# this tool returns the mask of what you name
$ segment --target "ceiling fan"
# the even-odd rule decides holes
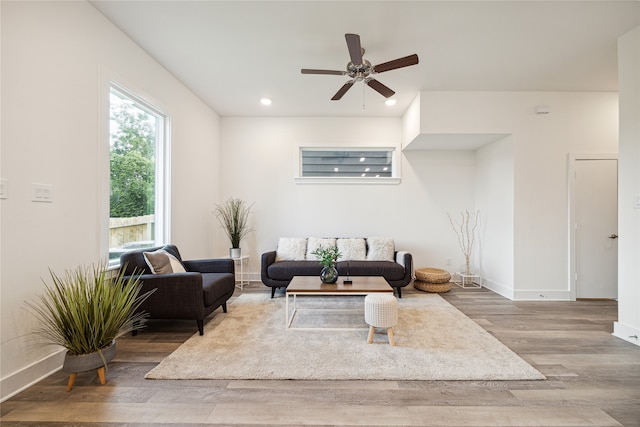
[[[345,34],[346,41],[351,61],[347,65],[346,71],[311,69],[301,69],[301,74],[347,75],[352,79],[345,83],[330,100],[340,100],[343,96],[353,85],[356,82],[362,81],[370,87],[388,99],[396,93],[388,87],[372,77],[371,75],[405,67],[418,64],[419,60],[417,54],[411,55],[373,66],[369,61],[363,58],[365,49],[361,47],[360,36],[356,34]]]

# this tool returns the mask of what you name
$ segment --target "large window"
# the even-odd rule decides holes
[[[113,84],[110,93],[110,181],[109,258],[110,264],[117,264],[121,254],[129,250],[148,247],[163,243],[166,239],[167,207],[168,200],[167,173],[168,169],[164,163],[167,148],[166,133],[168,118],[161,111],[124,88]]]
[[[395,148],[300,148],[300,164],[298,178],[298,182],[307,183],[320,182],[324,183],[328,182],[397,183],[399,178],[395,160]]]

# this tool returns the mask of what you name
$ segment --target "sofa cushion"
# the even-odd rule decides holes
[[[312,253],[320,248],[330,248],[336,246],[336,238],[325,238],[309,237],[307,241],[307,246],[306,259],[313,261],[318,261],[318,258]]]
[[[205,306],[209,306],[216,303],[230,293],[233,293],[235,285],[235,278],[233,274],[229,273],[202,273],[202,277],[203,297]]]
[[[276,261],[300,261],[306,259],[306,252],[307,238],[280,238],[276,252]]]
[[[366,239],[368,248],[367,253],[367,260],[378,261],[394,261],[394,255],[395,251],[393,239],[386,237],[370,237]]]
[[[338,238],[336,242],[338,250],[340,251],[341,255],[338,259],[338,261],[358,260],[366,260],[366,244],[364,238]]]
[[[151,252],[143,252],[144,259],[153,274],[159,274],[176,273],[187,272],[180,260],[173,254],[165,248],[164,248]]]
[[[276,262],[268,266],[268,276],[274,280],[283,280],[287,281],[292,279],[295,276],[311,276],[315,275],[319,276],[323,266],[317,261],[279,261],[281,262]]]
[[[395,281],[404,279],[405,272],[404,268],[396,262],[386,261],[346,261],[337,263],[337,268],[340,276],[383,276],[388,281]]]

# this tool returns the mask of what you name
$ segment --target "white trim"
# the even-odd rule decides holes
[[[6,390],[6,395],[3,394],[0,402],[3,402],[32,386],[61,369],[66,351],[65,349],[61,349],[40,359],[1,379],[0,380],[0,387],[4,393]]]
[[[575,301],[577,292],[576,287],[577,262],[576,247],[576,234],[575,230],[576,218],[575,196],[576,188],[576,182],[575,178],[576,174],[575,165],[577,160],[618,160],[618,154],[614,153],[569,153],[567,157],[567,182],[568,194],[567,198],[568,202],[568,246],[569,250],[568,265],[567,287],[569,294],[569,300]]]
[[[514,292],[513,287],[509,287],[507,286],[490,280],[483,276],[482,281],[482,287],[486,288],[508,299],[513,300],[514,298]]]
[[[355,177],[351,178],[343,177],[294,177],[296,184],[365,184],[396,185],[401,183],[401,178],[391,177]]]
[[[106,188],[109,188],[110,177],[108,160],[110,157],[110,117],[110,95],[112,88],[136,102],[145,111],[162,119],[162,125],[157,131],[156,140],[162,144],[156,147],[156,166],[155,215],[156,225],[154,238],[156,246],[171,242],[171,117],[167,109],[157,100],[119,76],[111,72],[106,72],[102,82],[101,99],[106,95],[106,101],[103,101],[103,107],[107,110],[101,114],[106,118],[106,128],[102,135],[107,139],[103,143],[107,151],[102,157],[106,155],[106,159],[100,158],[101,164],[105,161],[106,175]],[[109,214],[109,191],[106,191],[106,201],[102,199],[101,210],[106,217],[100,222],[101,228],[101,234],[106,233],[101,239],[101,247],[106,248],[106,256],[108,260],[109,240],[108,228]],[[102,116],[99,123],[104,123]],[[110,264],[110,268],[118,265]],[[106,220],[106,225],[102,224]]]
[[[614,330],[612,334],[614,336],[621,339],[636,345],[640,347],[640,330],[627,325],[616,321],[614,324]]]
[[[570,301],[570,292],[567,290],[563,291],[553,290],[532,290],[528,291],[514,291],[513,296],[513,301]]]

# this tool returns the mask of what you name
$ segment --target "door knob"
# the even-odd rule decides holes
[[[615,234],[612,234],[608,237],[611,239],[617,239],[618,237],[618,235],[614,233]]]

